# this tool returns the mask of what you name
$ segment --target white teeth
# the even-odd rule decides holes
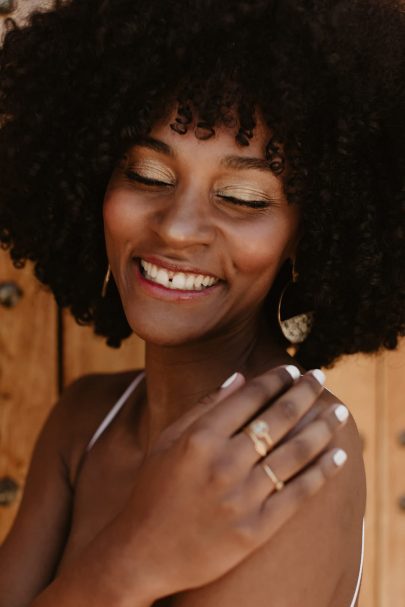
[[[161,285],[167,288],[182,290],[201,290],[210,286],[218,282],[218,279],[209,276],[199,275],[189,273],[168,271],[149,262],[141,260],[141,265],[148,279]]]
[[[179,273],[174,275],[173,280],[172,278],[171,288],[176,289],[180,289],[184,290],[185,288],[186,282],[186,278],[185,274],[181,273]]]
[[[194,284],[196,288],[200,288],[202,285],[202,284],[204,277],[203,275],[198,275],[195,280],[194,283]]]
[[[187,290],[192,290],[194,287],[194,276],[190,274],[188,275],[186,275],[185,288]]]
[[[163,269],[159,269],[157,273],[157,275],[154,279],[157,283],[162,285],[163,286],[168,287],[169,285],[169,275],[167,271]]]

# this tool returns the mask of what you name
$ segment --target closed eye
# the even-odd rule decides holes
[[[132,170],[128,170],[124,172],[128,179],[141,183],[145,185],[163,187],[169,187],[173,185],[172,183],[168,183],[153,179],[147,178]]]
[[[276,204],[269,201],[257,200],[249,200],[249,201],[230,196],[217,195],[220,198],[235,205],[247,207],[254,209],[266,209],[272,206],[276,206]],[[127,178],[147,186],[162,187],[173,187],[172,183],[163,182],[159,180],[148,178],[132,170],[126,170],[125,174]]]
[[[246,206],[251,208],[260,209],[264,209],[268,208],[274,204],[268,201],[258,200],[249,200],[249,201],[229,196],[217,195],[224,200],[240,206]]]

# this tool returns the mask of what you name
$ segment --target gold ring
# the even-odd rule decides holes
[[[263,440],[267,443],[269,452],[273,448],[274,442],[269,433],[269,426],[265,420],[261,419],[257,419],[250,423],[248,427],[249,427],[259,440]]]
[[[244,427],[244,431],[249,437],[252,441],[255,449],[258,454],[262,457],[266,456],[268,452],[266,445],[263,441],[259,439],[249,426],[245,428]]]
[[[274,472],[273,471],[267,464],[262,464],[262,467],[266,473],[268,475],[275,485],[275,489],[278,491],[282,489],[284,487],[284,483],[282,480],[278,479]]]

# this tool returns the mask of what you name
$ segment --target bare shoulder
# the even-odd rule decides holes
[[[65,419],[65,439],[63,447],[63,454],[70,477],[70,483],[74,486],[77,472],[87,445],[97,428],[114,404],[130,383],[141,371],[130,371],[111,373],[92,373],[81,376],[69,384],[62,393],[58,404],[59,410],[59,415]]]
[[[350,607],[356,588],[361,558],[362,524],[366,503],[366,481],[361,439],[354,419],[351,414],[348,422],[337,431],[327,448],[340,447],[346,451],[348,458],[342,470],[326,482],[319,491],[304,502],[302,506],[270,540],[226,575],[208,585],[176,595],[172,604],[178,607],[196,607],[219,604],[223,607],[241,607],[248,604],[254,607],[266,607],[270,604],[279,607]],[[318,412],[330,405],[342,401],[325,389],[318,403]]]
[[[132,372],[125,374],[86,375],[73,382],[64,390],[52,408],[36,440],[20,505],[12,527],[0,548],[0,605],[28,605],[51,581],[64,549],[69,534],[74,498],[73,484],[74,465],[78,460],[91,433],[127,380],[134,376]]]

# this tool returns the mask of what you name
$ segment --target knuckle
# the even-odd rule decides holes
[[[322,442],[322,443],[326,443],[330,441],[333,436],[333,432],[331,427],[327,420],[328,419],[319,419],[316,421],[318,432],[319,432],[319,436]]]
[[[215,401],[216,403],[218,397],[217,394],[213,393],[210,393],[199,400],[199,404],[202,405],[208,405],[215,404]]]
[[[298,405],[294,400],[290,399],[283,399],[280,403],[280,412],[284,419],[288,423],[295,422],[299,416]]]
[[[253,378],[249,383],[249,384],[247,388],[249,392],[249,396],[253,398],[254,399],[263,399],[265,396],[265,389],[262,381],[258,378]]]
[[[212,434],[207,428],[196,426],[190,431],[185,434],[183,438],[184,445],[186,451],[192,453],[193,455],[200,454],[206,454],[212,451],[213,445]]]
[[[324,475],[318,466],[313,467],[298,479],[296,484],[295,491],[296,499],[301,500],[312,495],[318,491],[324,481]]]
[[[240,497],[234,494],[229,495],[221,501],[220,506],[221,514],[227,519],[233,520],[241,517],[242,511],[242,505]]]
[[[217,487],[224,488],[229,486],[232,481],[233,475],[233,467],[231,463],[227,460],[220,460],[213,465],[211,469],[210,480],[211,484]]]
[[[297,463],[301,463],[303,461],[307,461],[311,457],[313,453],[313,449],[311,443],[308,439],[303,436],[298,436],[293,439],[292,444],[292,448],[293,456]]]

